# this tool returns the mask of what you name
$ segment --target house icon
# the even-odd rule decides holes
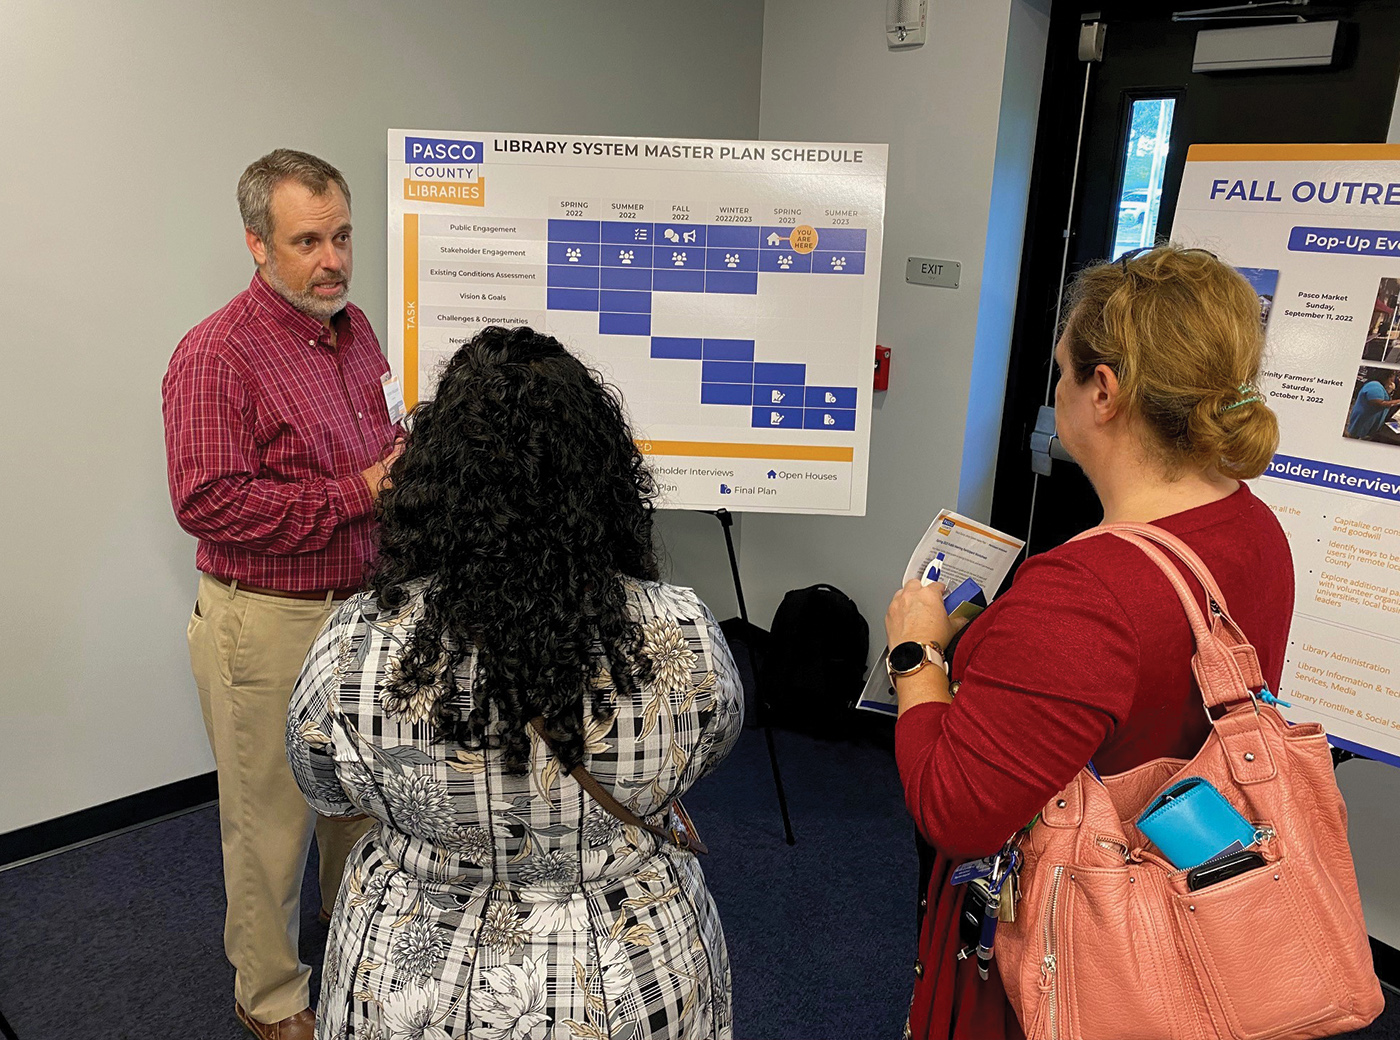
[[[770,246],[778,246],[783,240],[776,232],[772,232],[767,238],[767,244]]]

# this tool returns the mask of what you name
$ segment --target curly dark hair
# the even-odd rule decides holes
[[[654,581],[658,567],[652,541],[654,485],[623,413],[618,393],[552,338],[529,328],[487,327],[457,352],[444,369],[434,398],[415,407],[405,450],[389,471],[392,483],[379,498],[379,556],[370,584],[382,609],[398,609],[411,597],[410,583],[423,582],[424,611],[385,690],[386,702],[428,693],[438,737],[472,748],[501,749],[508,770],[522,773],[529,763],[528,721],[542,714],[552,744],[567,769],[583,760],[584,703],[595,720],[610,717],[609,686],[622,698],[651,679],[650,663],[641,652],[641,627],[628,611],[623,576]],[[467,713],[457,670],[475,648],[477,656]]]

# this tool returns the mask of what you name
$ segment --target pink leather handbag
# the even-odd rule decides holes
[[[1087,768],[1050,802],[1023,840],[1022,894],[1015,919],[997,931],[994,953],[1006,991],[1030,1040],[1157,1040],[1314,1038],[1362,1028],[1381,1012],[1384,1000],[1373,968],[1347,836],[1347,819],[1323,728],[1315,722],[1291,726],[1250,692],[1264,685],[1256,654],[1228,613],[1225,600],[1203,562],[1178,538],[1149,524],[1111,524],[1088,531],[1080,538],[1110,533],[1140,547],[1172,582],[1190,622],[1196,644],[1191,668],[1208,710],[1223,709],[1201,751],[1191,761],[1162,758],[1100,781]],[[1146,805],[1178,778],[1204,776],[1254,825],[1265,865],[1209,887],[1189,892],[1185,875],[1155,852],[1133,823]],[[1157,545],[1167,548],[1201,583],[1211,603],[1207,622],[1183,576]]]

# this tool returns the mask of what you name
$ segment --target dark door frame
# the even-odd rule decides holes
[[[1085,63],[1077,58],[1080,24],[1097,18],[1107,22],[1106,57],[1115,59],[1116,25],[1170,18],[1172,10],[1210,5],[1189,0],[1109,0],[1097,5],[1085,0],[1055,0],[1052,6],[1015,315],[991,514],[992,525],[1022,538],[1027,535],[1034,492],[1038,504],[1092,496],[1092,490],[1074,465],[1057,461],[1053,477],[1036,486],[1030,464],[1030,436],[1048,384],[1053,388],[1050,368],[1061,265],[1067,237],[1072,235],[1068,276],[1074,275],[1080,234],[1099,243],[1094,255],[1108,251],[1111,231],[1108,209],[1098,212],[1102,191],[1099,166],[1080,168],[1074,211],[1066,229],[1074,176],[1081,101],[1085,96]],[[1226,74],[1198,80],[1193,75],[1178,104],[1174,142],[1164,178],[1158,233],[1170,229],[1188,144],[1225,141],[1200,127],[1186,98],[1227,85],[1233,75],[1238,85],[1285,84],[1285,89],[1328,80],[1372,97],[1379,81],[1389,75],[1390,91],[1383,112],[1373,105],[1364,123],[1368,130],[1334,129],[1315,111],[1308,113],[1309,140],[1342,141],[1341,133],[1362,140],[1384,140],[1396,78],[1400,76],[1400,46],[1386,71],[1376,53],[1392,53],[1393,24],[1400,0],[1356,0],[1350,3],[1315,2],[1304,11],[1309,18],[1334,17],[1344,22],[1339,59],[1334,68],[1266,73]],[[1084,154],[1092,154],[1091,133],[1102,129],[1104,116],[1094,123],[1102,69],[1095,68],[1089,78]],[[1036,527],[1027,555],[1048,549],[1072,533]],[[1227,28],[1250,23],[1218,22],[1179,27],[1174,34],[1206,28]],[[1257,120],[1240,141],[1268,139]],[[1114,106],[1121,139],[1123,114],[1121,102]],[[1162,93],[1180,84],[1162,81]],[[1360,46],[1358,24],[1368,37]],[[1365,67],[1356,68],[1358,52]]]

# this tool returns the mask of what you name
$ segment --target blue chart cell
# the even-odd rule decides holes
[[[650,336],[651,327],[651,314],[602,312],[599,316],[599,334]]]
[[[757,272],[749,273],[734,271],[706,271],[705,276],[705,292],[710,293],[745,294],[752,295],[757,294]]]
[[[799,408],[778,408],[755,405],[752,409],[752,427],[801,429],[803,424],[803,410]]]
[[[753,376],[755,365],[747,362],[715,361],[702,361],[702,382],[713,383],[740,383],[752,386],[754,380]]]
[[[760,244],[760,228],[756,226],[734,226],[722,224],[708,226],[708,246],[712,248],[736,247],[741,248],[758,248]]]
[[[705,272],[701,270],[675,270],[659,267],[652,272],[652,287],[654,291],[679,292],[692,292],[701,293],[705,291]]]
[[[805,409],[804,414],[804,428],[809,430],[824,429],[835,431],[854,431],[856,423],[856,410],[828,409]]]
[[[702,340],[698,338],[668,337],[652,337],[650,354],[652,358],[694,360],[698,361],[702,359]]]
[[[785,385],[779,386],[768,384],[757,384],[754,388],[753,403],[757,405],[780,406],[791,408],[803,406],[803,387],[799,385]]]
[[[752,402],[753,388],[750,384],[730,383],[701,383],[701,404],[749,406]]]
[[[809,386],[805,390],[805,407],[811,409],[831,408],[842,409],[856,409],[857,388]]]
[[[753,362],[755,353],[755,341],[750,340],[706,338],[703,342],[703,355],[704,360]]]
[[[759,268],[760,272],[780,273],[787,272],[808,273],[812,271],[812,254],[803,254],[789,251],[762,249],[759,255]]]
[[[812,258],[810,254],[767,250],[762,250],[760,254],[759,263],[759,270],[763,272],[780,273],[788,272],[807,273],[812,272]]]
[[[757,272],[759,255],[758,250],[737,248],[730,249],[710,248],[706,251],[706,269],[710,271],[730,271]]]
[[[552,310],[599,311],[599,292],[595,289],[549,288],[547,294],[547,307]]]
[[[654,267],[658,269],[693,270],[703,270],[705,266],[705,248],[692,246],[680,247],[670,247],[662,245],[654,249]]]
[[[805,385],[805,365],[788,363],[757,363],[754,367],[753,383],[801,387]]]
[[[864,274],[864,252],[841,252],[817,250],[811,254],[813,273]]]
[[[706,225],[672,224],[654,224],[654,240],[656,245],[662,247],[670,246],[684,248],[704,248],[707,243],[707,229]]]
[[[620,267],[603,267],[600,271],[600,286],[604,289],[647,290],[652,289],[652,272],[650,268]]]
[[[547,270],[547,285],[552,288],[574,288],[597,289],[599,285],[600,268],[592,267],[557,265],[550,265]]]
[[[574,243],[552,241],[548,244],[547,259],[548,264],[588,266],[597,266],[600,261],[600,246],[595,243]]]
[[[600,309],[609,312],[621,312],[651,314],[651,293],[645,292],[621,291],[605,290],[601,292]]]
[[[596,243],[600,241],[600,221],[549,219],[547,232],[549,241],[570,242],[589,242]]]
[[[866,233],[865,229],[845,228],[818,228],[817,233],[817,249],[829,251],[853,251],[864,252],[866,248]]]
[[[766,249],[789,249],[791,227],[760,227],[760,247]]]
[[[605,266],[648,268],[652,266],[652,250],[650,246],[626,245],[619,246],[610,244],[602,247],[601,254],[601,263]]]
[[[605,243],[619,243],[652,244],[653,226],[649,223],[613,221],[604,221],[601,225],[601,240]]]

